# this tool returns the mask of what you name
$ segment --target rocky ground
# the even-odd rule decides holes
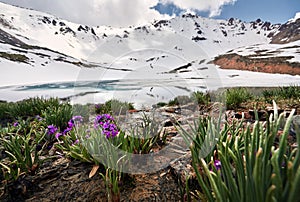
[[[300,63],[296,62],[289,62],[287,61],[293,58],[293,56],[289,57],[290,56],[275,57],[269,56],[261,54],[245,56],[239,55],[235,53],[231,53],[233,54],[227,54],[219,56],[215,58],[214,63],[215,64],[219,66],[223,69],[234,69],[252,71],[256,72],[271,73],[287,74],[294,75],[299,75],[300,73]],[[260,55],[263,58],[259,58]]]
[[[164,107],[156,109],[156,120],[162,125],[162,133],[167,134],[167,144],[163,147],[168,147],[172,152],[163,153],[154,160],[160,160],[162,164],[158,163],[154,165],[158,166],[155,172],[142,174],[126,174],[124,181],[120,183],[120,189],[121,201],[186,201],[186,195],[184,189],[187,175],[191,176],[189,181],[192,190],[198,188],[191,164],[191,156],[188,148],[179,134],[176,127],[179,122],[187,131],[191,123],[200,116],[209,114],[213,115],[217,110],[213,105],[200,107],[195,110],[194,105],[185,105],[180,107]],[[22,176],[18,181],[8,185],[5,193],[3,188],[1,191],[1,201],[81,201],[107,201],[105,185],[103,179],[97,174],[89,179],[89,174],[93,166],[92,164],[84,163],[68,159],[64,157],[57,157],[45,163],[34,176]],[[226,110],[227,120],[238,119],[242,117],[244,111],[245,121],[249,122],[253,122],[254,118],[253,110],[248,106],[244,106],[237,110]],[[127,122],[130,124],[130,120],[139,120],[140,115],[145,113],[145,111],[132,111],[126,115]],[[267,106],[259,110],[259,117],[263,122],[269,114],[273,112],[271,106]],[[289,144],[294,144],[296,139],[292,135],[289,140]],[[299,106],[295,106],[298,114],[299,114]],[[165,162],[167,166],[160,166]],[[300,126],[300,117],[297,122]],[[287,114],[290,109],[285,110]],[[164,149],[158,147],[157,150]],[[156,153],[155,148],[152,152]],[[102,167],[99,171],[103,171]]]

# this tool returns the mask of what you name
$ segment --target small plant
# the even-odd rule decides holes
[[[26,173],[33,175],[39,167],[43,162],[40,158],[46,145],[45,139],[46,131],[43,126],[37,122],[30,122],[29,125],[30,130],[27,132],[22,126],[29,124],[24,121],[22,123],[16,122],[11,126],[9,126],[5,132],[1,136],[1,149],[5,154],[7,158],[1,159],[0,164],[2,168],[2,172],[4,173],[5,179],[10,180],[17,180],[21,175]]]
[[[94,159],[84,146],[82,143],[84,140],[83,138],[88,139],[91,133],[91,129],[82,125],[83,119],[81,116],[75,116],[67,122],[68,127],[65,130],[61,131],[56,131],[55,136],[55,137],[58,141],[59,144],[56,144],[56,147],[64,152],[65,152],[66,155],[83,162],[87,162],[92,163],[99,164],[96,159]]]
[[[193,100],[188,96],[178,96],[176,97],[172,100],[169,101],[168,105],[172,106],[177,105],[184,105],[192,102]]]
[[[9,123],[18,119],[25,119],[39,115],[41,115],[43,110],[44,110],[49,107],[58,107],[60,106],[60,102],[57,98],[53,98],[47,99],[36,97],[37,98],[32,98],[24,100],[14,103],[0,103],[0,116],[1,120],[7,120]]]
[[[127,114],[125,113],[129,110],[133,110],[134,108],[134,107],[131,103],[125,102],[124,102],[114,99],[108,101],[103,104],[96,104],[95,106],[95,110],[96,114],[112,114],[112,115]]]
[[[281,87],[271,90],[264,90],[262,94],[263,94],[264,99],[268,102],[272,101],[272,99],[280,100],[293,99],[299,99],[300,95],[300,86],[294,85],[290,85],[292,86]]]
[[[61,130],[63,130],[67,128],[67,124],[68,122],[72,117],[72,106],[68,104],[61,104],[58,106],[49,106],[44,110],[42,112],[42,118],[43,116],[47,125],[53,125],[57,127]]]
[[[251,129],[249,123],[245,129],[241,123],[233,127],[226,123],[220,133],[217,143],[212,152],[205,158],[198,152],[203,150],[203,145],[199,145],[195,142],[191,145],[192,159],[192,163],[195,170],[198,182],[205,196],[207,201],[221,201],[225,200],[230,201],[297,201],[300,181],[300,152],[298,148],[291,149],[287,144],[287,138],[294,111],[294,109],[287,120],[278,144],[275,143],[279,128],[283,119],[283,114],[278,116],[276,104],[274,104],[274,115],[271,115],[268,121],[263,123],[257,121]],[[216,136],[207,128],[212,128],[211,123],[204,127],[207,132],[207,136]],[[299,146],[300,140],[300,133],[297,133],[297,141]]]
[[[156,105],[156,106],[161,107],[163,107],[167,105],[167,103],[163,102],[158,102]]]
[[[241,103],[248,101],[253,98],[253,96],[246,88],[238,87],[240,88],[235,88],[227,89],[224,93],[226,94],[222,96],[225,96],[226,100],[226,105],[228,109],[234,109],[240,106]]]
[[[118,137],[119,132],[116,125],[115,125],[113,117],[108,114],[105,114],[96,116],[94,123],[94,127],[89,129],[88,135],[81,130],[87,131],[86,127],[79,127],[77,132],[79,143],[84,147],[91,157],[96,165],[89,176],[93,176],[99,167],[97,166],[100,162],[105,168],[105,174],[100,173],[105,182],[107,191],[108,201],[120,201],[120,197],[119,184],[122,178],[122,165],[126,159],[126,155],[120,156],[117,150],[120,146],[122,144],[121,140],[123,140],[124,136],[121,138]]]
[[[79,160],[85,162],[93,163],[94,165],[89,177],[92,177],[96,173],[100,165],[103,165],[105,169],[105,173],[100,173],[106,184],[107,192],[109,201],[120,201],[120,196],[119,183],[123,177],[122,171],[124,166],[130,162],[131,154],[140,154],[149,153],[158,140],[161,140],[159,126],[151,117],[144,115],[142,121],[138,127],[132,129],[129,135],[119,130],[113,117],[107,114],[96,115],[93,125],[82,124],[83,117],[79,116],[74,116],[68,123],[68,128],[61,132],[52,127],[50,127],[56,135],[55,136],[60,143],[56,146],[66,154],[71,157]]]
[[[83,119],[84,124],[89,122],[89,118],[91,113],[95,113],[93,112],[95,111],[91,110],[92,105],[90,104],[83,105],[79,104],[73,104],[72,107],[72,114],[76,115],[80,115]]]
[[[5,102],[0,102],[0,121],[1,119],[0,125],[3,124],[1,125],[6,125],[6,123],[11,121],[11,117],[8,108],[9,110],[9,103]]]
[[[197,92],[193,92],[191,96],[191,99],[195,102],[200,105],[206,105],[211,101],[210,98],[209,94],[204,93],[199,91],[195,91]]]
[[[136,154],[145,154],[149,153],[152,148],[159,142],[165,143],[165,137],[160,137],[160,133],[162,128],[160,128],[160,124],[156,121],[155,122],[155,118],[145,114],[144,113],[142,119],[129,129],[128,133],[124,139],[122,141],[122,149],[128,152]]]

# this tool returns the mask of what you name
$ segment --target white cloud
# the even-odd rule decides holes
[[[140,24],[148,22],[157,19],[164,17],[158,13],[160,12],[149,8],[155,6],[158,2],[158,0],[21,0],[0,0],[2,2],[10,4],[16,5],[41,11],[49,13],[61,18],[66,19],[70,21],[87,25],[101,25],[122,26],[126,26]]]
[[[209,12],[209,17],[212,17],[220,15],[223,6],[229,4],[233,4],[238,0],[161,0],[161,3],[172,3],[178,7],[185,10],[194,10],[205,11]]]
[[[173,3],[180,8],[189,11],[197,10],[204,11],[208,11],[211,17],[219,15],[221,13],[222,5],[233,3],[237,0],[0,0],[0,2],[11,4],[46,12],[61,18],[77,23],[94,26],[101,25],[109,25],[119,27],[141,24],[153,21],[155,19],[159,19],[169,17],[165,15],[161,15],[158,11],[149,8],[156,6],[158,2],[163,3]]]

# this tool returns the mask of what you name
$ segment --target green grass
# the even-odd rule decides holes
[[[207,105],[211,100],[210,95],[207,93],[205,93],[198,91],[194,92],[193,92],[191,96],[191,99],[195,102],[201,105]]]
[[[32,119],[37,116],[41,116],[41,117],[46,119],[46,123],[51,124],[55,124],[62,129],[66,127],[67,122],[71,117],[73,112],[71,104],[65,103],[61,103],[58,98],[52,98],[48,99],[36,97],[32,98],[13,103],[9,103],[3,102],[0,103],[0,115],[1,125],[5,126],[9,122],[11,123],[18,120],[25,120],[29,118]]]
[[[229,109],[234,109],[240,107],[241,103],[253,100],[254,96],[246,89],[248,88],[238,87],[240,88],[235,88],[227,89],[222,96],[224,96],[226,101],[226,107]]]
[[[72,117],[72,106],[68,104],[62,104],[58,106],[49,106],[44,110],[42,112],[42,117],[44,118],[47,125],[52,125],[52,124],[59,128],[61,130],[66,129],[68,126],[68,122]]]
[[[27,63],[29,62],[29,58],[27,56],[20,54],[16,54],[4,52],[0,52],[0,57],[4,58],[8,60],[18,62]]]
[[[114,99],[108,101],[103,104],[96,104],[95,107],[95,113],[97,114],[101,114],[108,113],[113,115],[126,114],[127,111],[130,110],[134,109],[134,107],[132,103],[124,102]]]
[[[271,90],[264,90],[262,94],[263,94],[264,99],[269,102],[274,99],[276,100],[281,99],[281,100],[286,99],[299,99],[300,97],[300,86],[295,85],[291,85],[289,86],[283,87],[279,87],[275,89]]]
[[[257,121],[252,125],[248,124],[245,128],[242,121],[235,123],[225,123],[221,130],[220,122],[214,123],[212,119],[204,120],[200,120],[195,126],[191,128],[193,132],[189,133],[182,129],[182,134],[188,144],[192,140],[191,152],[192,154],[192,164],[196,173],[197,178],[200,188],[198,196],[201,201],[268,201],[299,201],[298,197],[300,180],[300,153],[299,148],[291,148],[288,143],[289,129],[292,121],[294,109],[285,123],[283,132],[278,141],[278,131],[284,119],[284,113],[279,116],[274,103],[274,114],[264,123]],[[298,146],[300,142],[300,134],[299,131],[296,133]],[[211,140],[215,140],[217,136],[217,141],[213,145]],[[218,161],[218,167],[215,165]]]
[[[192,102],[192,100],[190,96],[178,96],[168,102],[169,107],[170,106],[179,105],[184,105]]]
[[[35,97],[37,98],[32,98],[13,103],[0,103],[0,118],[3,119],[10,119],[16,120],[14,119],[22,118],[33,117],[37,115],[41,115],[43,110],[44,110],[48,107],[57,107],[61,104],[60,103],[59,99],[55,98],[46,99]]]

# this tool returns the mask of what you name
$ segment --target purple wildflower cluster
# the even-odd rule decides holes
[[[79,124],[83,122],[83,120],[82,116],[76,116],[72,117],[68,122],[68,127],[61,133],[56,133],[55,137],[58,139],[61,136],[66,134],[70,131],[71,131],[74,126],[76,126],[76,124]]]
[[[48,125],[50,126],[47,126],[47,133],[48,135],[52,135],[56,133],[57,129],[58,130],[56,126],[52,125]]]
[[[68,122],[68,126],[63,132],[63,134],[65,134],[72,130],[73,127],[77,125],[75,124],[79,124],[83,122],[83,120],[82,116],[76,116],[72,117]]]
[[[104,115],[100,115],[96,116],[94,124],[95,129],[96,128],[100,127],[102,130],[103,135],[107,136],[106,137],[106,138],[110,138],[114,137],[118,134],[118,130],[116,125],[114,123],[114,118],[108,114],[102,114]]]

